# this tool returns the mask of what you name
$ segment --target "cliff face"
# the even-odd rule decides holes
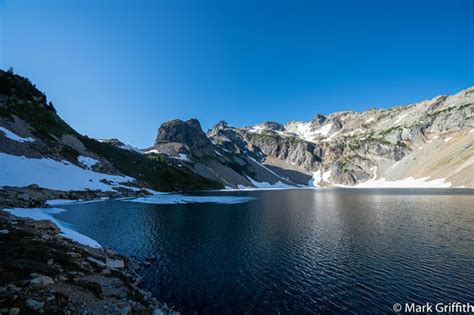
[[[262,165],[254,158],[258,157],[247,148],[242,147],[237,150],[233,150],[217,144],[203,132],[198,120],[192,119],[185,122],[180,120],[175,120],[162,124],[158,131],[158,134],[154,146],[145,150],[145,154],[149,156],[160,155],[165,155],[175,160],[184,169],[188,169],[193,172],[210,180],[221,182],[226,186],[234,188],[245,187],[258,187],[261,182],[267,185],[294,185],[294,183],[287,179],[276,174]]]
[[[179,154],[192,154],[198,157],[202,157],[214,154],[214,149],[210,140],[202,130],[199,121],[195,119],[191,119],[187,121],[183,121],[178,119],[164,123],[159,129],[157,137],[153,148],[165,154],[175,156],[179,156]]]
[[[249,127],[235,128],[222,121],[215,125],[207,134],[213,147],[206,141],[206,149],[191,149],[188,138],[185,143],[190,154],[194,156],[213,151],[230,158],[239,158],[241,166],[251,169],[253,163],[257,163],[264,171],[285,179],[287,184],[324,186],[333,185],[376,185],[391,182],[399,183],[411,177],[424,185],[435,179],[444,186],[457,186],[474,187],[473,168],[474,132],[473,134],[474,87],[450,96],[442,96],[415,104],[387,109],[373,109],[363,112],[339,112],[325,116],[318,113],[311,121],[282,124],[275,122],[268,122]],[[252,172],[245,172],[245,177],[258,180]],[[200,131],[198,142],[204,142]],[[167,123],[159,129],[165,131]],[[245,181],[233,183],[247,185]],[[212,160],[212,154],[207,156]]]

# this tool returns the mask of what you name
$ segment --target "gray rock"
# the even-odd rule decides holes
[[[31,225],[35,227],[40,229],[44,229],[51,230],[54,234],[58,234],[60,231],[59,227],[54,223],[52,221],[46,220],[40,220],[36,221],[33,221],[28,224]]]
[[[131,311],[131,307],[129,306],[125,306],[127,307],[124,307],[119,310],[119,314],[122,315],[128,315]]]
[[[87,260],[96,266],[103,269],[107,268],[107,266],[104,262],[90,256],[86,258]]]
[[[31,196],[27,194],[21,194],[17,197],[21,200],[27,201],[31,201],[33,199],[32,196]]]
[[[115,269],[120,268],[124,268],[125,266],[125,264],[123,260],[119,259],[112,259],[107,257],[106,260],[105,264],[107,267]]]
[[[9,234],[9,231],[7,229],[3,229],[1,230],[0,231],[0,235],[4,235]]]
[[[30,281],[30,286],[34,288],[44,288],[53,284],[54,284],[54,280],[51,278],[50,277],[41,275],[35,278]]]
[[[14,308],[10,308],[8,314],[11,315],[16,315],[20,314],[20,309],[16,307],[12,307]]]
[[[28,308],[36,311],[40,311],[42,310],[44,306],[44,302],[43,302],[33,299],[30,298],[26,300],[26,307],[28,307]]]

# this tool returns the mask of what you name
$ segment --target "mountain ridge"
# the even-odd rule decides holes
[[[234,127],[222,120],[205,133],[197,119],[184,120],[177,119],[163,123],[158,130],[154,144],[142,151],[115,139],[93,139],[77,132],[58,115],[54,105],[28,79],[9,72],[0,71],[0,160],[4,169],[0,186],[14,199],[26,191],[17,188],[35,185],[30,194],[38,198],[38,189],[43,189],[44,194],[50,196],[56,192],[85,189],[116,196],[149,194],[154,191],[183,191],[230,188],[235,189],[343,186],[356,187],[416,187],[463,187],[474,188],[474,86],[450,96],[439,96],[417,103],[384,109],[370,109],[362,112],[344,111],[326,115],[316,114],[311,120],[282,123],[269,121],[246,127]],[[16,170],[18,165],[37,170],[53,168],[55,172],[39,173]],[[61,182],[60,176],[65,172],[77,179],[77,183]]]
[[[287,178],[295,185],[304,185],[307,179],[318,186],[355,186],[377,180],[386,185],[388,181],[400,186],[402,180],[413,178],[416,185],[426,186],[429,181],[442,179],[446,180],[435,185],[473,187],[473,178],[467,174],[460,176],[461,170],[472,170],[473,118],[474,88],[470,87],[451,96],[439,96],[421,102],[384,109],[372,109],[360,112],[346,111],[326,115],[316,114],[311,121],[291,121],[285,124],[274,122],[265,122],[253,126],[233,127],[224,121],[219,122],[206,133],[217,148],[235,154],[243,154],[275,172],[277,176]],[[423,155],[433,155],[437,150],[442,159],[422,159]],[[446,163],[450,152],[458,157],[457,163]],[[423,165],[408,161],[409,158],[424,160]],[[246,183],[234,183],[233,188]],[[250,173],[245,177],[253,177]],[[443,173],[443,166],[447,171]]]

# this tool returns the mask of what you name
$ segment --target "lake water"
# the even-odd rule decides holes
[[[253,196],[254,200],[238,204],[201,203],[170,205],[160,205],[115,201],[64,206],[68,211],[55,215],[57,219],[73,224],[76,230],[121,253],[144,258],[155,254],[158,260],[141,272],[149,289],[162,301],[175,305],[181,312],[216,313],[353,313],[376,314],[392,312],[392,304],[405,302],[426,303],[474,302],[474,193],[468,190],[425,189],[421,190],[391,189],[378,190],[348,189],[322,189],[318,190],[286,190],[208,193],[212,195]]]

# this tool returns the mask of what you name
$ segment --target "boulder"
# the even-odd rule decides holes
[[[125,264],[123,260],[121,259],[112,259],[107,257],[106,260],[105,265],[110,268],[115,269],[120,268],[124,268],[125,266]]]
[[[29,225],[33,226],[33,227],[41,229],[45,229],[52,230],[54,234],[58,234],[60,231],[59,227],[54,223],[52,221],[46,220],[40,220],[36,221],[33,221],[29,222]]]
[[[160,147],[172,143],[176,144],[177,143],[183,145],[183,147],[188,148],[191,154],[199,157],[214,154],[215,149],[210,140],[202,130],[199,121],[195,119],[191,119],[187,121],[184,121],[177,119],[165,123],[160,126],[156,140],[153,148],[160,152]],[[187,153],[182,150],[177,153]]]
[[[30,298],[26,300],[26,307],[30,309],[35,311],[39,311],[43,309],[44,305],[44,302],[43,302],[33,299]]]
[[[54,280],[47,276],[41,275],[37,277],[36,277],[30,281],[30,286],[34,288],[44,288],[53,284],[54,284]]]

